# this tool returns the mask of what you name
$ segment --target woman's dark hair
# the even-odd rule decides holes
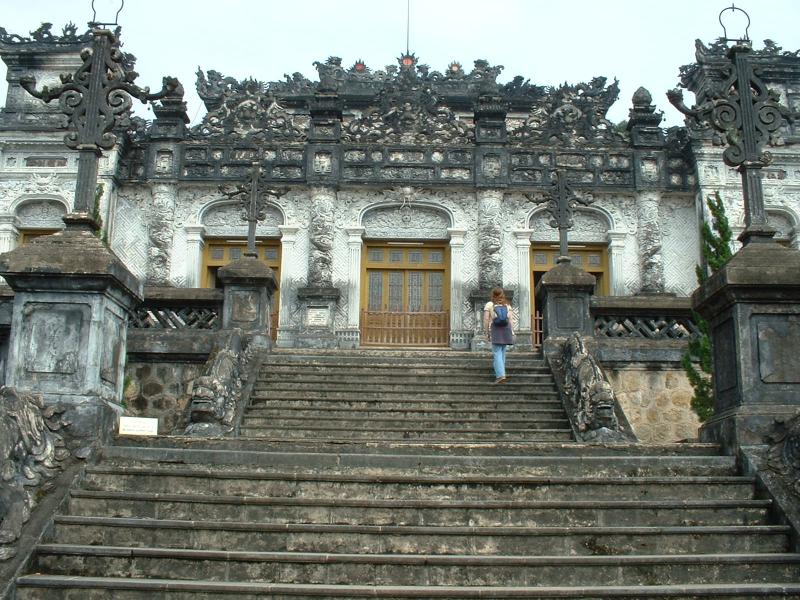
[[[502,288],[496,287],[492,289],[492,300],[491,300],[493,304],[508,304]]]

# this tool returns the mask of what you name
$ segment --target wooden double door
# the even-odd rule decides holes
[[[449,246],[441,243],[407,242],[385,242],[381,243],[368,243],[365,248],[362,281],[361,343],[365,345],[420,347],[445,346],[449,345]]]

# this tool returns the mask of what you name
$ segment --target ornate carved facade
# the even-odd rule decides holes
[[[688,294],[695,288],[693,266],[700,261],[699,220],[705,218],[704,196],[719,189],[735,227],[743,227],[739,175],[722,164],[720,141],[709,131],[691,127],[665,130],[651,93],[641,88],[634,94],[627,124],[611,124],[606,113],[619,96],[618,82],[595,76],[587,83],[539,86],[520,76],[499,83],[503,67],[478,59],[469,70],[454,61],[440,73],[419,62],[415,55],[402,55],[397,64],[374,70],[359,59],[347,68],[337,56],[316,63],[318,81],[294,72],[282,81],[239,80],[212,70],[197,72],[196,91],[209,110],[200,123],[190,127],[182,103],[172,100],[157,106],[153,123],[133,118],[120,133],[118,145],[101,163],[101,215],[109,243],[133,272],[150,285],[200,286],[205,279],[204,249],[214,242],[242,240],[247,227],[228,192],[246,179],[253,163],[259,163],[264,181],[287,192],[269,200],[256,232],[261,240],[280,246],[278,344],[294,345],[307,338],[309,310],[326,306],[330,311],[329,344],[358,345],[367,309],[369,281],[385,281],[371,272],[412,271],[398,284],[387,274],[385,295],[405,294],[404,306],[415,305],[416,298],[448,298],[441,310],[450,326],[442,344],[469,346],[475,332],[477,300],[496,284],[514,292],[516,314],[531,315],[534,282],[533,247],[544,248],[558,240],[540,203],[560,170],[574,191],[592,196],[592,205],[576,210],[570,241],[603,253],[604,287],[611,295]],[[26,232],[53,229],[71,205],[76,167],[75,153],[63,147],[64,123],[57,110],[26,96],[18,81],[29,73],[46,82],[76,64],[85,38],[69,27],[56,36],[47,27],[25,38],[0,30],[0,55],[9,67],[9,93],[0,117],[0,251],[15,247]],[[773,164],[765,170],[766,208],[782,242],[797,247],[800,212],[800,165],[797,123],[773,134]],[[794,111],[800,108],[800,57],[769,43],[756,54],[764,79]],[[702,93],[710,66],[722,56],[722,46],[697,44],[697,63],[680,69],[686,88]],[[404,249],[402,269],[393,267],[392,248]],[[524,317],[519,333],[530,341],[531,316]],[[369,263],[367,253],[383,247],[383,262]],[[441,253],[448,265],[428,263]],[[448,293],[440,295],[437,286],[442,276]]]

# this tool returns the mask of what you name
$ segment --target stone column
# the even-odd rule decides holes
[[[348,328],[358,328],[360,323],[360,294],[361,272],[362,237],[365,230],[362,226],[361,227],[349,228],[345,230],[348,235],[348,313],[347,324]]]
[[[290,226],[278,226],[281,233],[281,258],[279,291],[280,301],[278,327],[276,345],[280,347],[292,347],[294,343],[294,336],[295,330],[292,326],[290,305],[292,292],[292,278],[299,274],[291,272],[295,258],[295,245],[297,237],[298,227]]]
[[[700,441],[720,444],[731,453],[743,446],[767,444],[771,435],[776,433],[776,422],[789,420],[798,414],[800,407],[800,362],[797,355],[800,345],[800,252],[774,243],[751,243],[746,245],[694,292],[692,299],[693,307],[709,322],[713,354],[714,414],[700,429]]]
[[[462,278],[464,241],[466,230],[449,228],[448,232],[450,237],[450,320],[450,347],[454,349],[468,349],[473,332],[465,330],[463,323],[464,283]]]
[[[516,253],[517,251],[517,278],[519,283],[516,296],[517,300],[517,312],[518,322],[516,326],[516,346],[521,349],[528,349],[532,347],[533,341],[532,337],[531,314],[531,266],[530,262],[532,229],[514,230]]]
[[[205,245],[204,235],[205,227],[201,225],[199,226],[185,226],[187,259],[186,264],[186,277],[187,287],[200,287],[202,279],[201,271],[203,262],[202,258]]]
[[[15,292],[5,383],[22,392],[41,394],[46,405],[60,404],[66,407],[64,418],[71,423],[67,434],[81,444],[107,441],[116,427],[117,417],[121,412],[127,333],[127,315],[142,299],[142,284],[97,236],[86,230],[69,229],[0,255],[0,272]]]
[[[479,261],[479,290],[487,291],[496,286],[502,287],[503,281],[501,217],[502,211],[503,191],[499,189],[479,189],[477,193],[478,213]]]
[[[612,296],[622,296],[627,295],[625,283],[625,266],[624,257],[625,241],[627,236],[627,232],[622,232],[608,231],[608,260],[610,269],[610,292]]]
[[[641,276],[641,293],[650,294],[664,292],[664,281],[661,222],[659,214],[660,192],[649,190],[638,193],[637,197],[638,219],[638,230],[637,237],[639,248]]]
[[[18,243],[19,235],[18,224],[19,226],[18,218],[14,215],[0,215],[0,253],[6,252],[15,248]]]
[[[310,249],[308,267],[308,287],[332,288],[332,274],[334,227],[334,206],[336,194],[334,188],[317,186],[311,188],[311,216],[309,225]]]

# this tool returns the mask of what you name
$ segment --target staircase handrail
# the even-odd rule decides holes
[[[591,353],[582,336],[577,331],[568,337],[558,355],[548,357],[562,400],[576,438],[583,442],[612,443],[635,443],[637,439],[602,368]]]

